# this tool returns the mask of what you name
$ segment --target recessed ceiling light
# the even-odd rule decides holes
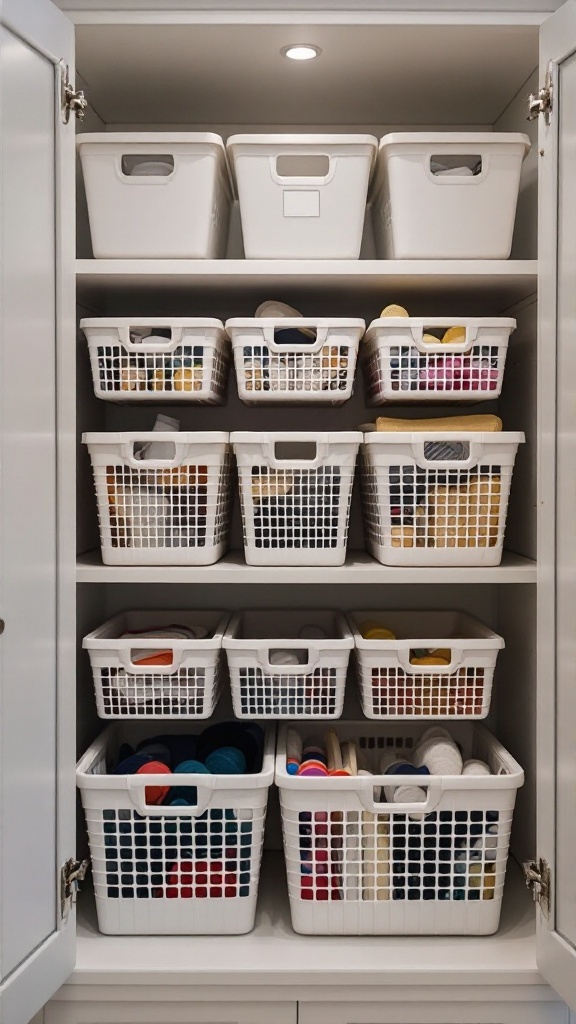
[[[320,55],[321,49],[315,45],[307,44],[292,44],[285,47],[280,51],[282,55],[293,60],[302,61],[310,60]]]

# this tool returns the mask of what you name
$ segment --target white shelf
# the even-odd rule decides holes
[[[77,583],[149,583],[218,584],[365,584],[464,583],[479,584],[486,583],[511,584],[536,582],[536,562],[511,552],[505,552],[501,565],[494,567],[392,567],[381,565],[365,552],[350,552],[343,567],[303,567],[247,566],[242,553],[233,551],[227,554],[220,562],[207,566],[107,566],[102,564],[100,551],[93,551],[79,556],[77,563]]]
[[[447,294],[458,300],[460,310],[482,297],[494,304],[494,314],[536,292],[537,261],[531,260],[410,261],[378,260],[335,261],[331,260],[93,260],[81,259],[76,261],[79,295],[97,301],[120,290],[127,300],[132,294],[155,291],[164,298],[197,292],[212,298],[225,287],[227,299],[241,296],[252,302],[278,290],[284,296],[296,291],[301,296],[313,295],[318,302],[331,297],[341,302],[351,298],[358,304],[376,302],[379,310],[389,295],[397,301],[446,299]]]
[[[494,937],[315,937],[295,935],[291,927],[282,854],[265,854],[255,931],[245,936],[143,937],[103,936],[98,931],[92,894],[81,895],[78,907],[78,937],[76,967],[65,988],[77,985],[185,985],[292,986],[293,999],[299,998],[305,986],[365,985],[392,986],[461,986],[544,985],[536,965],[534,907],[516,863],[509,864],[500,930]]]

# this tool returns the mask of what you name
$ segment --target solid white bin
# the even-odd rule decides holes
[[[115,133],[80,134],[77,138],[87,200],[94,258],[177,258],[200,259],[221,258],[225,255],[232,196],[224,145],[220,136],[210,133]]]
[[[530,148],[530,140],[525,134],[484,132],[408,132],[388,134],[381,139],[371,202],[375,238],[379,258],[402,259],[507,259],[511,249],[522,162]]]
[[[339,612],[311,610],[253,610],[235,614],[225,632],[223,646],[228,660],[234,712],[237,718],[275,719],[315,719],[338,718],[342,714],[348,664],[354,641],[346,620]]]
[[[461,748],[464,759],[478,758],[490,765],[492,776],[395,776],[378,774],[382,753],[392,751],[408,761],[426,725],[412,724],[338,723],[336,730],[340,740],[355,743],[361,767],[374,776],[332,777],[300,777],[286,774],[286,725],[280,728],[276,758],[275,780],[279,789],[292,924],[297,933],[324,935],[485,935],[498,929],[516,791],[525,781],[521,767],[483,726],[470,723],[450,723],[450,733]],[[425,803],[387,803],[382,786],[395,789],[410,783],[426,790]],[[292,727],[305,739],[305,727],[293,723]]]
[[[89,318],[80,320],[80,326],[87,338],[95,393],[96,397],[115,402],[182,402],[200,404],[221,404],[225,397],[231,360],[227,336],[221,321],[209,318],[141,317]]]
[[[233,775],[182,774],[164,775],[115,775],[107,773],[117,761],[122,742],[134,743],[151,736],[150,727],[111,725],[98,737],[77,765],[77,781],[86,818],[99,929],[105,934],[140,935],[244,934],[254,927],[268,792],[274,777],[275,728],[267,728],[261,772],[255,774]],[[146,803],[146,786],[186,787],[196,789],[197,804],[190,806],[155,805]],[[170,733],[189,733],[189,727],[171,724]]]
[[[218,561],[226,550],[231,508],[231,455],[228,433],[222,432],[148,432],[87,433],[81,438],[88,448],[92,464],[98,509],[103,563],[113,565],[207,565]],[[162,458],[138,457],[148,443],[163,447]]]
[[[361,347],[361,359],[368,401],[372,406],[389,402],[431,402],[491,400],[500,396],[510,333],[516,328],[516,321],[510,318],[436,317],[386,317],[372,321],[365,335]],[[465,328],[465,337],[444,344],[440,339],[446,330],[454,327]],[[431,340],[434,336],[434,331],[439,339],[435,343]]]
[[[482,719],[489,713],[493,679],[499,650],[504,647],[504,640],[473,617],[461,612],[441,611],[389,611],[383,612],[359,611],[347,615],[354,638],[356,671],[363,711],[369,719],[411,720],[427,719]],[[391,630],[397,639],[365,639],[359,628],[367,621]],[[450,652],[449,664],[445,666],[414,664],[412,659],[424,657],[431,651]]]
[[[253,565],[341,565],[345,562],[352,488],[357,452],[363,435],[358,432],[291,432],[234,432],[229,436],[237,459],[246,563]]]
[[[342,404],[352,396],[359,342],[365,330],[365,322],[359,319],[313,318],[254,318],[230,318],[225,326],[232,343],[239,397],[245,404]],[[303,328],[311,329],[317,336],[308,339],[302,335],[300,340],[294,330]]]
[[[491,566],[500,565],[512,473],[518,447],[525,439],[523,433],[515,432],[366,432],[360,452],[361,487],[367,548],[384,565]]]
[[[83,648],[88,651],[94,682],[97,711],[101,719],[129,719],[205,719],[212,715],[220,694],[223,668],[222,639],[230,614],[217,611],[189,611],[140,611],[124,612],[109,620],[83,639]],[[199,628],[206,636],[195,638],[166,638],[124,637],[123,634],[166,629],[175,624]],[[171,656],[171,663],[162,665],[144,665],[139,663],[158,652]]]
[[[376,154],[377,140],[371,135],[252,134],[233,136],[226,142],[239,197],[245,256],[250,259],[357,259],[360,253],[369,181]]]

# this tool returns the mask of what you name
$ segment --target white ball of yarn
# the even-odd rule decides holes
[[[469,776],[489,776],[492,774],[488,765],[483,761],[476,759],[469,759],[463,764],[462,775]]]
[[[452,740],[440,737],[430,737],[428,740],[418,746],[414,755],[414,764],[418,767],[426,766],[431,775],[453,776],[461,774],[463,765],[462,758],[457,746]]]

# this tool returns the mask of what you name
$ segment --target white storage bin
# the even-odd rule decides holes
[[[118,402],[183,402],[199,404],[221,404],[225,398],[230,364],[229,344],[221,320],[201,318],[134,318],[93,318],[80,320],[80,326],[88,341],[95,394],[97,398]]]
[[[208,611],[136,611],[120,613],[83,639],[83,647],[88,650],[93,675],[98,716],[103,719],[208,718],[213,712],[220,694],[222,674],[222,639],[229,617],[228,613]],[[205,636],[192,639],[122,637],[127,633],[135,633],[168,628],[173,625],[199,627]],[[139,663],[159,651],[171,654],[171,663],[162,665],[144,665]]]
[[[255,610],[236,614],[224,634],[223,646],[227,655],[234,710],[236,718],[292,719],[337,718],[342,714],[348,663],[354,641],[344,617],[337,612],[321,611]]]
[[[399,612],[358,612],[347,615],[354,636],[356,669],[363,712],[370,719],[483,719],[489,713],[493,679],[498,653],[504,646],[504,640],[471,616],[458,612],[433,611]],[[366,621],[393,631],[397,639],[365,639],[359,629]],[[442,666],[414,664],[412,659],[425,657],[429,651],[449,652],[449,664]]]
[[[384,565],[491,566],[500,564],[512,474],[518,445],[524,441],[524,434],[511,432],[469,432],[465,433],[433,432],[394,433],[374,431],[366,434],[361,450],[361,484],[367,548]]]
[[[203,565],[215,563],[226,551],[231,505],[231,458],[228,434],[223,432],[151,432],[86,433],[82,436],[91,457],[97,499],[103,562],[110,565],[168,565],[172,564]],[[147,443],[163,448],[164,458],[140,458]]]
[[[490,765],[492,776],[379,776],[381,754],[392,750],[408,760],[426,726],[364,723],[338,723],[339,738],[356,744],[362,764],[374,777],[300,777],[286,774],[286,725],[281,728],[277,747],[275,780],[279,788],[292,923],[297,933],[331,935],[492,935],[498,928],[516,791],[525,780],[520,766],[482,725],[451,723],[450,733],[462,749],[463,758],[478,758]],[[382,786],[397,788],[411,782],[426,790],[425,803],[387,803]],[[305,739],[303,726],[294,726],[301,735]]]
[[[516,328],[516,320],[508,318],[432,318],[391,317],[374,320],[370,325],[362,343],[362,362],[368,400],[373,406],[390,401],[403,402],[431,402],[492,400],[500,396],[510,333]],[[465,337],[444,344],[439,336],[436,343],[431,341],[433,330],[440,336],[453,327],[465,328]]]
[[[247,259],[357,259],[360,253],[369,181],[377,147],[377,140],[371,135],[275,135],[232,135],[227,144],[239,197],[245,255]]]
[[[280,402],[292,404],[323,404],[340,405],[352,396],[359,342],[365,330],[365,321],[356,319],[304,318],[255,318],[234,318],[226,322],[226,329],[232,342],[239,396],[246,404],[272,404]],[[316,337],[308,340],[303,336],[294,343],[294,331],[304,327],[316,331]]]
[[[230,437],[237,458],[246,562],[252,565],[342,565],[345,561],[352,487],[357,453],[362,434],[358,432],[311,433],[307,432],[233,432]]]
[[[85,133],[77,137],[87,201],[94,258],[172,258],[205,259],[225,257],[231,202],[231,188],[223,141],[218,135],[207,133],[145,133]]]
[[[372,198],[373,223],[378,257],[394,259],[507,259],[511,249],[522,162],[530,148],[529,138],[525,134],[513,133],[389,133],[381,140]]]
[[[151,733],[115,724],[107,728],[78,763],[77,776],[87,823],[99,929],[105,934],[142,935],[244,934],[254,927],[268,791],[273,781],[275,733],[272,727],[267,730],[261,771],[257,774],[231,775],[120,775],[106,774],[118,759],[121,743],[144,739]],[[155,786],[195,788],[198,802],[193,806],[154,805],[146,803],[146,787]]]

